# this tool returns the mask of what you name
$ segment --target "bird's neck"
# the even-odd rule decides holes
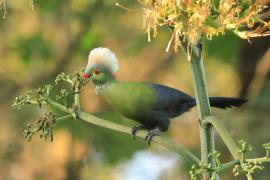
[[[110,85],[115,83],[118,82],[116,79],[113,78],[109,80],[104,83],[100,84],[96,84],[95,87],[95,91],[96,95],[99,95],[103,92],[107,90],[108,90],[108,88]]]

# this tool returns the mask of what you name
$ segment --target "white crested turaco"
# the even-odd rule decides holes
[[[96,92],[105,98],[108,103],[112,106],[112,108],[119,112],[124,116],[140,123],[132,128],[131,133],[134,138],[138,130],[145,129],[149,131],[145,139],[149,145],[151,140],[151,138],[169,129],[170,119],[180,115],[186,112],[196,105],[196,99],[179,90],[166,86],[154,83],[132,82],[121,82],[116,80],[115,75],[119,68],[118,61],[114,53],[107,48],[100,47],[94,49],[90,52],[87,65],[83,72],[82,76],[91,80],[96,87]],[[248,100],[239,98],[221,97],[209,97],[210,107],[223,108],[221,109],[231,108],[232,106],[239,107]]]

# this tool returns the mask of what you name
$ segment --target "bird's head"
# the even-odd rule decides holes
[[[118,62],[118,61],[115,55],[112,51],[107,48],[100,47],[92,50],[91,51],[88,58],[88,63],[84,71],[83,72],[82,77],[86,78],[90,78],[91,81],[96,85],[101,85],[106,83],[111,80],[115,79],[115,74],[118,69],[119,69]]]

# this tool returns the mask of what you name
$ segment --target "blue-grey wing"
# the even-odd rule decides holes
[[[179,115],[186,111],[195,105],[196,103],[195,99],[183,92],[173,88],[168,87],[163,85],[157,84],[150,84],[150,85],[154,90],[156,93],[156,100],[154,108],[156,110],[161,110],[166,111],[166,112],[169,116],[170,117],[174,117]]]

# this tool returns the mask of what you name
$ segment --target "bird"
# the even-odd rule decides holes
[[[109,49],[105,47],[99,47],[91,50],[88,57],[88,63],[82,73],[82,78],[90,78],[90,80],[95,86],[96,94],[102,96],[111,105],[113,109],[119,112],[125,117],[140,123],[131,128],[131,134],[135,140],[137,131],[144,129],[148,131],[147,135],[145,139],[149,145],[153,137],[160,135],[160,133],[168,130],[172,118],[179,116],[188,111],[193,107],[196,106],[196,99],[186,93],[174,88],[155,83],[137,82],[121,82],[116,79],[116,73],[119,69],[118,59],[114,53]],[[210,97],[209,100],[210,106],[223,109],[234,107],[239,107],[247,101],[247,99],[227,97]]]

